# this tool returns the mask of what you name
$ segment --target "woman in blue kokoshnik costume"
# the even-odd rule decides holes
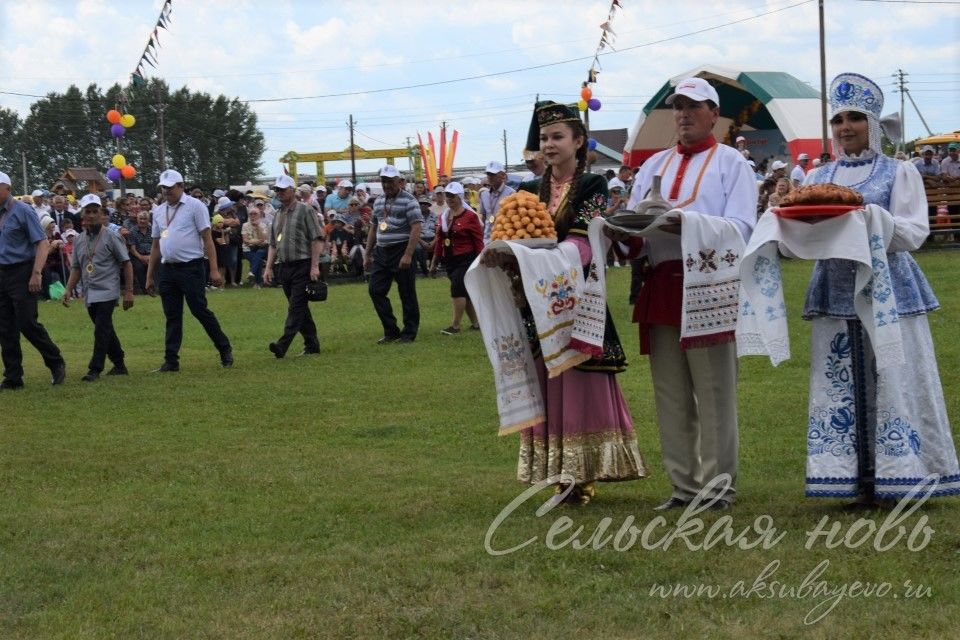
[[[875,204],[893,219],[894,231],[886,251],[896,308],[885,321],[900,324],[905,364],[878,369],[870,340],[854,310],[855,262],[839,259],[817,261],[804,304],[803,318],[813,320],[806,493],[812,497],[855,497],[852,507],[890,506],[931,473],[940,479],[932,495],[960,494],[960,475],[926,314],[940,306],[925,277],[909,251],[918,249],[929,234],[928,208],[922,180],[913,164],[894,160],[881,153],[879,117],[883,106],[883,93],[874,82],[860,75],[845,72],[832,81],[829,92],[833,146],[837,159],[808,174],[805,184],[831,183],[855,189],[863,196],[865,205]]]

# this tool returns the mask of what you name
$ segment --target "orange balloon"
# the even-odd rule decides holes
[[[584,87],[581,91],[581,98],[585,101],[589,101],[592,97],[592,90],[588,87]]]
[[[112,124],[117,124],[121,121],[122,115],[119,111],[114,109],[107,112],[106,116],[108,121]]]
[[[131,165],[127,165],[120,169],[122,175],[124,179],[132,179],[136,174],[135,168]]]

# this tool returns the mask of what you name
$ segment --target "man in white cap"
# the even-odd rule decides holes
[[[483,239],[485,244],[489,242],[494,220],[500,201],[516,191],[506,184],[506,173],[503,164],[497,161],[490,161],[485,170],[489,186],[488,190],[479,192],[479,213],[484,230]]]
[[[99,378],[108,356],[113,365],[106,375],[115,376],[128,374],[124,359],[125,355],[113,325],[113,313],[121,295],[120,280],[123,275],[123,311],[129,310],[134,304],[133,285],[133,269],[125,242],[118,234],[108,231],[102,224],[102,207],[100,198],[93,194],[86,194],[80,201],[84,230],[75,242],[71,260],[71,269],[62,302],[66,307],[72,298],[72,292],[78,283],[82,284],[83,299],[94,328],[94,344],[87,374],[82,377],[82,381],[93,382]]]
[[[216,252],[211,233],[210,217],[203,203],[185,193],[182,174],[169,168],[161,174],[159,184],[165,202],[155,208],[152,232],[153,241],[145,284],[148,293],[159,292],[166,321],[165,352],[164,362],[156,372],[179,372],[179,352],[182,342],[184,300],[192,314],[201,324],[219,353],[221,366],[225,368],[231,367],[234,361],[230,341],[224,333],[214,313],[208,308],[205,290],[207,274],[204,264],[205,254],[209,264],[209,280],[214,286],[221,287],[225,283],[219,271]]]
[[[397,342],[414,342],[418,332],[420,313],[415,284],[416,273],[412,266],[413,255],[419,241],[423,219],[418,201],[408,192],[401,189],[401,175],[394,165],[386,165],[379,172],[383,193],[374,203],[369,234],[367,239],[364,267],[369,270],[369,294],[383,327],[383,337],[378,340],[378,344]],[[398,327],[388,295],[394,279],[396,281],[403,311],[403,328]]]
[[[354,185],[349,179],[342,179],[337,185],[336,192],[327,195],[323,205],[323,213],[329,217],[334,213],[346,213],[349,208],[349,201],[352,194]]]
[[[794,188],[798,187],[803,184],[809,163],[809,157],[807,153],[800,153],[797,157],[797,163],[791,171],[790,178]]]
[[[38,217],[39,218],[45,215],[50,215],[51,209],[49,205],[45,201],[45,195],[43,190],[38,189],[31,192],[31,198],[33,203],[33,207]]]
[[[787,165],[785,162],[778,160],[774,160],[770,166],[770,176],[776,180],[786,177],[786,171]]]
[[[637,298],[634,317],[641,325],[641,353],[649,353],[664,463],[673,488],[672,497],[656,509],[684,508],[715,476],[729,473],[732,484],[723,492],[719,486],[709,498],[717,498],[713,508],[727,508],[733,498],[737,467],[738,434],[737,421],[737,357],[733,331],[700,336],[696,342],[680,344],[684,272],[679,223],[669,230],[678,235],[645,240],[643,250],[652,268]],[[758,190],[755,176],[743,155],[730,146],[718,144],[712,132],[719,118],[719,98],[715,89],[703,79],[694,77],[681,81],[666,102],[672,106],[679,144],[652,156],[640,169],[627,209],[634,209],[651,191],[654,176],[662,176],[661,192],[673,208],[724,218],[743,238],[748,241],[756,220]],[[720,238],[703,237],[704,249],[708,250],[711,242]]]
[[[303,336],[304,348],[301,355],[319,354],[320,350],[316,326],[309,308],[306,287],[309,281],[317,281],[320,277],[320,255],[325,252],[325,236],[315,210],[304,201],[298,200],[296,186],[293,179],[287,175],[280,175],[273,186],[281,205],[271,225],[268,253],[263,277],[266,284],[271,284],[274,279],[274,266],[277,266],[277,278],[288,301],[287,315],[282,335],[278,340],[269,344],[268,349],[279,359],[284,357],[295,336],[299,333]]]
[[[42,272],[49,250],[49,242],[34,210],[28,204],[15,200],[11,193],[12,182],[7,174],[0,172],[0,347],[4,369],[0,390],[12,390],[24,387],[20,337],[21,333],[38,351],[52,374],[51,382],[55,385],[62,384],[66,374],[65,363],[60,351],[38,319],[38,296],[41,290]]]
[[[920,158],[916,160],[914,164],[922,176],[938,176],[940,173],[940,163],[934,157],[934,150],[932,146],[927,145],[922,148],[922,154]]]

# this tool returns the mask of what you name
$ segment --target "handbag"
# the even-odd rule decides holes
[[[327,283],[320,280],[308,281],[305,288],[307,299],[308,301],[315,302],[325,301],[327,299],[328,291]]]

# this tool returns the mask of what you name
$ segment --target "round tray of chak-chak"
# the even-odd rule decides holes
[[[863,199],[860,193],[850,188],[832,184],[818,184],[799,187],[786,195],[779,206],[772,210],[779,217],[794,219],[814,219],[836,217],[863,208]]]
[[[557,245],[557,235],[553,220],[545,205],[534,193],[519,191],[508,196],[501,201],[494,219],[490,237],[492,241],[501,240],[519,242],[532,248],[550,248]]]

